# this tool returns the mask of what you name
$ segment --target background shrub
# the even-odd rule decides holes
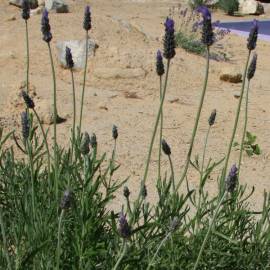
[[[223,10],[229,15],[234,15],[234,13],[238,11],[239,5],[239,4],[238,0],[219,0],[218,5],[219,8]]]

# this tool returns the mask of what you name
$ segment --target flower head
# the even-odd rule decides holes
[[[92,148],[96,148],[97,146],[97,139],[95,133],[93,133],[90,138],[90,144]]]
[[[21,14],[23,19],[26,21],[27,20],[30,18],[30,5],[29,0],[23,0],[22,3],[22,14]]]
[[[121,237],[125,238],[129,238],[131,235],[131,229],[127,221],[126,217],[123,212],[121,212],[119,218],[119,226],[118,230],[121,236]]]
[[[158,75],[158,76],[162,76],[165,73],[163,59],[162,54],[160,50],[157,51],[156,62],[156,71]]]
[[[214,109],[211,114],[208,120],[208,122],[210,126],[214,125],[216,117],[216,111],[217,113],[216,109]]]
[[[74,67],[74,63],[71,51],[72,50],[68,47],[66,47],[66,52],[65,56],[66,60],[66,64],[69,69],[72,69]]]
[[[32,109],[34,109],[35,105],[31,97],[23,90],[21,93],[22,96],[27,107],[27,108]]]
[[[257,19],[256,21],[255,19],[253,22],[253,25],[250,31],[250,32],[247,42],[247,47],[250,51],[255,49],[256,47],[257,40],[259,28]]]
[[[123,193],[124,197],[126,197],[128,199],[130,195],[130,191],[128,187],[126,186],[124,186]]]
[[[163,138],[161,143],[162,145],[162,149],[164,153],[164,154],[169,155],[171,155],[171,151],[170,147],[167,142],[166,142]]]
[[[112,136],[115,141],[118,137],[118,129],[116,125],[113,125],[112,130]]]
[[[21,115],[22,132],[23,139],[26,140],[28,139],[30,131],[30,127],[29,118],[27,112],[22,112]]]
[[[174,22],[172,19],[168,18],[167,18],[165,23],[164,24],[165,28],[164,47],[164,52],[163,54],[166,59],[172,59],[175,55],[175,46],[176,48],[175,36],[174,31],[175,33],[174,26]]]
[[[51,28],[49,22],[48,11],[45,9],[42,15],[41,24],[41,31],[43,35],[43,40],[48,43],[52,40]]]
[[[226,180],[226,190],[231,193],[234,191],[238,180],[238,169],[235,164],[231,167],[231,169],[228,176]]]
[[[90,146],[90,137],[88,133],[86,132],[85,131],[83,139],[80,146],[80,150],[83,155],[87,155],[90,151],[89,144]]]
[[[248,69],[247,76],[248,80],[251,80],[254,76],[256,70],[257,62],[257,53],[254,53],[254,54]]]
[[[73,194],[70,190],[66,190],[66,192],[65,190],[63,196],[61,200],[60,207],[63,210],[65,210],[71,207],[72,202],[73,198]]]
[[[89,31],[91,28],[92,27],[91,22],[91,14],[90,7],[88,6],[86,6],[85,11],[84,17],[83,28],[87,31]]]
[[[211,14],[209,10],[206,6],[200,6],[197,8],[197,12],[202,14],[204,20],[211,20]]]

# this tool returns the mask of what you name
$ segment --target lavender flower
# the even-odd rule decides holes
[[[89,31],[91,28],[92,27],[91,22],[91,14],[90,7],[88,6],[86,6],[85,11],[84,17],[83,28],[87,31]]]
[[[43,35],[43,40],[48,43],[52,40],[51,28],[49,22],[48,11],[45,9],[42,15],[41,24],[41,31]]]
[[[254,76],[256,70],[257,62],[257,53],[254,53],[254,54],[248,69],[247,76],[248,80],[251,80]]]
[[[31,97],[23,90],[21,93],[22,96],[27,107],[27,108],[32,109],[34,109],[35,105]]]
[[[119,218],[119,226],[118,230],[121,236],[121,237],[125,238],[129,238],[131,235],[131,229],[127,221],[126,216],[122,213],[124,212],[121,212]]]
[[[156,71],[158,75],[158,76],[162,76],[165,72],[164,67],[163,58],[160,50],[157,51],[156,62]]]
[[[226,180],[226,190],[231,193],[234,191],[238,180],[238,170],[235,164],[231,167],[231,169],[228,176]]]
[[[164,154],[169,155],[171,155],[171,151],[170,147],[167,142],[166,142],[163,138],[161,143],[162,145],[162,149],[164,153]]]
[[[211,18],[211,14],[208,8],[204,6],[201,6],[197,8],[197,12],[201,13],[203,18],[202,29],[202,43],[209,47],[210,46],[214,43],[214,36],[212,23]]]
[[[257,40],[259,27],[258,25],[258,21],[256,20],[254,20],[253,23],[253,25],[250,31],[250,32],[247,42],[247,47],[250,51],[255,49],[256,47]]]
[[[118,137],[118,129],[116,125],[113,125],[112,130],[112,136],[115,141]]]
[[[214,109],[211,114],[208,120],[209,126],[210,126],[214,125],[216,117],[216,109]]]
[[[64,193],[60,203],[60,208],[63,210],[65,210],[71,207],[72,202],[73,198],[73,194],[70,190],[66,190]]]
[[[126,197],[128,199],[130,195],[130,192],[128,187],[126,186],[124,186],[123,193],[124,197]]]
[[[21,115],[22,132],[23,139],[26,140],[28,139],[30,131],[30,126],[28,114],[26,112],[22,112]]]
[[[22,3],[22,14],[21,14],[23,19],[26,21],[30,18],[30,5],[29,0],[23,0]]]
[[[66,47],[66,52],[65,56],[66,60],[66,64],[69,69],[72,69],[74,67],[74,63],[71,51],[72,50],[68,47]]]
[[[167,17],[165,24],[165,28],[164,47],[164,52],[163,54],[166,59],[172,59],[175,55],[175,46],[176,48],[175,36],[174,31],[175,33],[174,26],[174,22],[172,19],[168,18]]]
[[[95,133],[93,133],[90,138],[90,144],[92,148],[96,148],[97,146],[97,139]]]
[[[83,155],[87,155],[90,151],[89,145],[90,143],[90,137],[88,133],[86,132],[85,131],[83,139],[80,146],[80,150]]]

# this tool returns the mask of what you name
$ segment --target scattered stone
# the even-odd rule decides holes
[[[136,94],[138,93],[134,92],[125,91],[124,93],[124,97],[127,98],[136,99],[140,99],[140,97]]]
[[[6,21],[15,21],[16,19],[16,15],[13,15],[8,18],[7,19]]]
[[[96,68],[94,72],[94,76],[101,79],[124,79],[141,78],[145,77],[146,74],[145,71],[141,68],[101,68]]]
[[[66,65],[65,52],[66,54],[66,47],[70,48],[72,53],[74,64],[74,68],[77,69],[83,69],[85,64],[85,51],[86,49],[85,40],[72,40],[68,41],[61,41],[57,42],[56,46],[58,51],[58,59],[62,67],[67,68]],[[94,56],[95,52],[98,47],[94,40],[89,39],[88,44],[88,56]]]
[[[106,103],[105,103],[102,102],[98,104],[98,108],[104,110],[108,111],[108,108]]]
[[[249,14],[259,15],[264,14],[264,6],[259,2],[255,0],[239,0],[239,12],[242,14],[251,15]]]
[[[178,103],[179,102],[179,98],[177,97],[171,96],[167,96],[166,100],[170,103]]]
[[[57,13],[68,13],[69,11],[68,5],[63,1],[65,0],[45,0],[45,8],[49,11],[55,11]]]
[[[232,67],[225,67],[221,72],[220,76],[220,80],[233,83],[238,83],[242,82],[242,75],[239,71]]]
[[[240,99],[241,92],[238,90],[233,92],[233,96],[238,99],[239,97]]]

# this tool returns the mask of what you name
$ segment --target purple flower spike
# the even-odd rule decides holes
[[[121,236],[121,237],[125,238],[129,238],[131,234],[131,230],[126,218],[126,217],[123,213],[122,211],[119,216],[119,227],[118,229]]]
[[[174,22],[172,19],[168,18],[167,17],[165,24],[165,28],[164,47],[164,52],[163,54],[166,59],[172,59],[175,55],[175,48],[176,46],[174,30]]]
[[[231,193],[234,191],[238,180],[238,169],[235,164],[231,167],[231,169],[228,176],[226,180],[226,190]]]
[[[254,53],[254,54],[248,69],[247,76],[248,80],[251,80],[254,76],[256,70],[257,62],[257,53]]]
[[[90,6],[86,6],[85,11],[84,17],[83,28],[87,31],[89,31],[91,28],[92,27],[91,22],[91,15]]]
[[[211,20],[211,14],[209,10],[206,6],[200,6],[197,8],[197,12],[202,14],[204,20]]]
[[[257,40],[259,28],[258,23],[259,22],[255,19],[253,22],[253,25],[250,31],[250,33],[247,41],[248,43],[247,42],[247,47],[250,51],[255,49],[256,47]]]
[[[47,10],[45,9],[42,15],[41,24],[41,31],[43,35],[43,40],[48,43],[52,40],[51,27],[50,27],[48,14],[49,14]]]
[[[156,71],[158,75],[158,76],[162,76],[165,72],[164,67],[162,54],[160,50],[157,51],[156,62]]]

